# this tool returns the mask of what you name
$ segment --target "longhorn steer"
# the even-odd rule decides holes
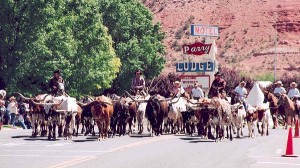
[[[97,97],[96,100],[90,103],[91,107],[91,112],[92,110],[93,117],[98,127],[99,131],[99,135],[98,139],[99,141],[104,139],[108,137],[108,133],[110,125],[110,121],[113,114],[113,107],[111,99],[105,96],[99,96],[101,97]]]

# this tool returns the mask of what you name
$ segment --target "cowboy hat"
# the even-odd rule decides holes
[[[17,99],[13,96],[9,98],[9,101],[15,100]]]
[[[297,83],[293,82],[290,84],[290,86],[295,85],[293,86],[297,87]]]
[[[141,69],[140,71],[139,69],[135,71],[135,74],[140,73],[138,74],[142,74]]]
[[[239,83],[242,84],[246,85],[246,83],[247,82],[243,81]]]
[[[217,71],[214,75],[215,77],[218,76],[222,76],[222,74],[218,72]]]
[[[56,70],[52,73],[56,73],[60,74],[61,73],[59,69]]]
[[[180,84],[180,81],[175,81],[174,84]]]
[[[282,84],[283,86],[282,81],[278,81],[274,84],[277,85],[278,85],[278,84],[282,86]]]

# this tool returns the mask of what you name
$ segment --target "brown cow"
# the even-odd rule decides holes
[[[102,95],[103,96],[97,97],[96,96],[96,100],[88,104],[92,105],[91,106],[91,111],[93,115],[93,117],[98,127],[99,132],[99,136],[98,140],[104,139],[108,137],[108,133],[110,125],[110,121],[113,114],[113,108],[112,101],[111,99],[107,97]]]
[[[246,119],[248,126],[249,133],[249,137],[255,137],[255,133],[254,129],[257,122],[258,116],[258,112],[255,110],[251,110],[247,111],[246,115]]]

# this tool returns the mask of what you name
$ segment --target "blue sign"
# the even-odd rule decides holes
[[[176,72],[213,72],[215,69],[215,63],[212,61],[209,61],[205,62],[186,62],[176,63]]]

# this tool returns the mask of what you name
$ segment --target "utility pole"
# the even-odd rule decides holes
[[[275,26],[274,24],[275,28],[275,46],[274,61],[274,82],[276,82],[276,70],[277,56],[277,35],[278,37],[277,32],[277,25],[276,27],[277,19],[278,19],[277,16],[277,11],[275,11]]]

